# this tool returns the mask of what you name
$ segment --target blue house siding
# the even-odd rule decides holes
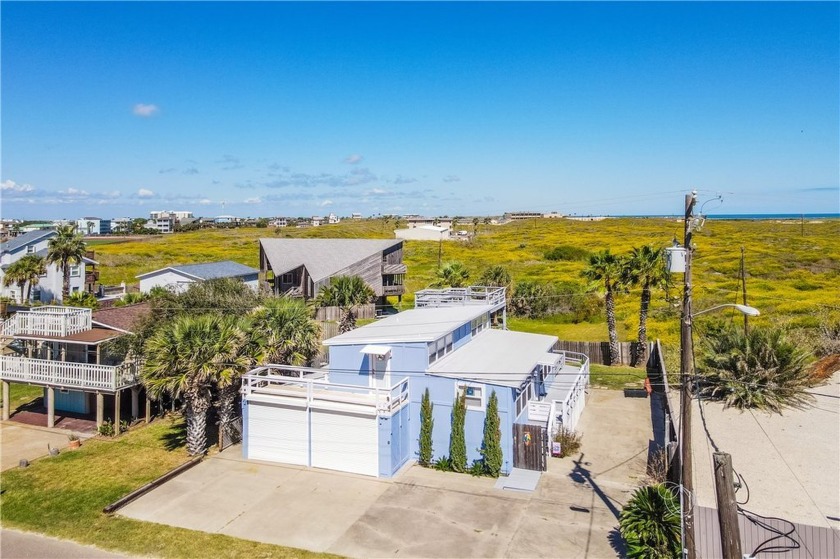
[[[66,391],[55,389],[54,392],[55,402],[54,406],[56,410],[82,414],[86,414],[90,413],[89,399],[87,393],[79,391]],[[47,390],[45,387],[44,392],[44,401],[47,401]]]
[[[424,376],[411,379],[410,429],[411,457],[416,460],[419,456],[420,414],[422,396],[428,386],[433,407],[433,460],[449,455],[451,428],[451,416],[455,395],[457,380],[445,377]],[[502,473],[509,473],[513,466],[512,461],[513,452],[512,433],[514,401],[514,390],[508,387],[488,385],[483,385],[486,395],[485,404],[494,389],[498,398],[503,458]],[[486,416],[485,411],[467,410],[465,421],[465,437],[468,463],[481,458],[480,450],[483,440],[484,421]]]
[[[409,406],[405,406],[390,417],[380,417],[379,422],[379,475],[383,477],[392,477],[410,457],[409,427],[410,410]]]
[[[370,356],[361,353],[365,345],[332,346],[328,349],[330,365],[329,373],[331,382],[361,386],[369,386]],[[423,374],[428,366],[428,351],[425,343],[415,343],[411,344],[382,344],[392,348],[390,365],[391,385],[395,384],[404,377],[409,376],[413,379],[417,375]]]

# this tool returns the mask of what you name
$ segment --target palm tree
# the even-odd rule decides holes
[[[190,455],[204,454],[207,447],[207,413],[211,405],[212,389],[226,363],[230,363],[234,356],[230,354],[232,345],[225,343],[231,332],[227,325],[228,320],[214,315],[182,315],[165,324],[146,341],[145,348],[146,358],[142,366],[141,379],[148,392],[155,398],[167,393],[174,398],[182,398],[184,402],[187,427],[187,449]]]
[[[356,320],[354,312],[356,306],[371,302],[375,297],[374,291],[358,276],[337,276],[332,279],[330,285],[322,287],[317,297],[316,304],[321,307],[332,306],[340,307],[342,314],[339,326],[339,333],[348,332],[356,327]]]
[[[46,273],[46,262],[44,258],[33,254],[25,256],[11,264],[7,270],[3,280],[4,286],[8,287],[13,284],[17,285],[19,289],[22,303],[29,301],[32,287],[38,284],[41,276]]]
[[[251,313],[248,331],[258,339],[262,354],[258,362],[265,363],[303,365],[317,355],[320,349],[321,330],[319,324],[311,318],[311,310],[303,300],[285,297],[268,299]]]
[[[455,261],[446,263],[437,271],[437,281],[432,285],[439,288],[446,287],[460,288],[467,285],[470,274],[466,267],[460,262]]]
[[[603,284],[605,295],[605,303],[609,336],[610,365],[617,363],[620,354],[616,323],[614,293],[623,289],[622,274],[624,267],[623,258],[612,254],[608,249],[590,256],[589,265],[581,274],[591,282],[598,282]]]
[[[754,408],[780,413],[785,407],[802,408],[813,402],[813,398],[805,389],[814,383],[807,366],[811,353],[788,338],[783,330],[778,328],[751,328],[747,334],[741,329],[731,325],[718,324],[703,334],[703,356],[699,368],[699,395],[723,401],[725,405],[742,409]]]
[[[622,510],[619,519],[620,532],[628,547],[628,557],[636,559],[670,559],[681,555],[680,544],[680,501],[664,484],[639,487]]]
[[[63,303],[67,306],[89,308],[95,310],[99,307],[99,302],[93,294],[85,291],[78,291],[71,294],[64,299]]]
[[[480,222],[478,217],[474,217],[472,221],[473,227],[473,233],[474,237],[477,236],[479,222]]]
[[[86,251],[86,247],[82,235],[76,231],[75,225],[70,224],[57,227],[56,231],[57,235],[51,238],[48,243],[47,263],[51,264],[56,263],[61,267],[63,274],[62,301],[69,295],[70,289],[70,268],[72,264],[78,265],[81,263]]]
[[[641,285],[641,296],[638,333],[638,344],[636,356],[636,365],[643,364],[647,355],[647,345],[646,326],[651,297],[651,291],[656,288],[665,289],[668,285],[671,276],[666,267],[662,248],[651,245],[632,248],[630,257],[626,260],[625,281],[628,285]]]
[[[240,380],[243,374],[247,373],[256,363],[263,360],[261,337],[252,331],[251,322],[247,319],[222,318],[221,321],[216,359],[217,366],[214,377],[215,385],[218,392],[219,434],[220,441],[226,437],[232,441],[237,435],[233,428],[233,422],[237,416],[236,409],[236,400],[240,387]]]

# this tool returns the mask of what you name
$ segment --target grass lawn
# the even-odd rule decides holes
[[[625,366],[609,366],[597,364],[590,364],[590,381],[593,386],[614,389],[622,389],[626,387],[642,388],[646,373],[644,368],[637,368]]]
[[[75,451],[66,451],[57,457],[38,459],[29,468],[4,471],[0,482],[3,492],[0,502],[3,526],[42,533],[129,554],[179,558],[228,557],[266,558],[305,557],[335,557],[330,555],[253,542],[222,535],[205,533],[107,515],[101,512],[105,506],[187,460],[186,452],[183,446],[183,426],[180,420],[165,419],[135,429],[115,439],[92,439]]]
[[[10,409],[12,413],[19,407],[30,402],[39,397],[43,396],[43,387],[18,383],[10,383],[9,394],[10,392]],[[0,395],[0,402],[2,402],[2,395]]]

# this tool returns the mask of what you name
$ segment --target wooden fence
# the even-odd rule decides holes
[[[559,341],[557,349],[585,354],[589,357],[590,363],[601,364],[607,365],[611,364],[610,359],[609,342],[581,342]],[[638,342],[619,342],[619,356],[616,364],[626,364],[635,365]],[[651,354],[653,344],[649,343],[647,355]]]
[[[338,322],[341,318],[342,312],[340,307],[319,307],[316,311],[315,319],[318,321],[333,321]],[[363,305],[356,307],[354,313],[357,319],[372,319],[376,318],[376,305],[372,303],[371,304]]]

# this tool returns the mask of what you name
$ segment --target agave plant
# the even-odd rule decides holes
[[[805,389],[812,383],[807,367],[809,360],[809,353],[789,339],[784,330],[776,328],[751,328],[747,334],[740,328],[718,325],[708,329],[703,338],[703,354],[699,373],[699,396],[723,401],[727,407],[746,409],[754,408],[779,413],[785,408],[802,408],[814,399]]]
[[[632,559],[671,559],[680,557],[681,540],[680,535],[680,510],[679,499],[664,485],[658,484],[641,487],[635,491],[619,516],[619,527],[621,534],[627,545],[627,556]]]

